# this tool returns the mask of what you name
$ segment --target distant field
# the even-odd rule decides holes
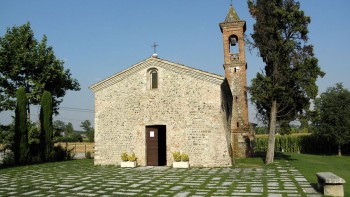
[[[92,142],[67,142],[69,143],[63,142],[58,142],[60,143],[55,143],[55,147],[56,146],[60,144],[60,145],[65,148],[66,146],[67,145],[68,145],[67,149],[73,149],[73,152],[76,153],[83,153],[87,152],[94,153],[94,143]]]

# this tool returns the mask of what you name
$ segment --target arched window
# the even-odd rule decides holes
[[[157,89],[158,87],[158,73],[156,69],[151,69],[149,73],[150,73],[150,88],[153,89]]]

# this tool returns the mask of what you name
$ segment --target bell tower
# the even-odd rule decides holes
[[[232,151],[235,157],[247,157],[250,151],[249,144],[247,144],[247,139],[249,135],[247,89],[246,76],[247,64],[245,58],[245,50],[244,33],[246,29],[246,22],[240,19],[231,3],[228,13],[224,22],[220,23],[220,28],[222,33],[224,52],[224,64],[225,76],[229,84],[233,100],[232,107],[231,130],[231,141]]]

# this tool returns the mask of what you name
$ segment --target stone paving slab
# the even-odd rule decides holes
[[[112,166],[93,166],[92,162],[82,160],[78,161],[69,161],[77,164],[74,169],[74,173],[67,174],[67,171],[72,172],[71,165],[64,166],[66,162],[52,163],[50,168],[39,167],[42,165],[34,165],[21,168],[0,169],[0,197],[3,196],[177,196],[181,197],[194,196],[257,196],[280,197],[306,196],[315,197],[321,196],[293,166],[289,165],[288,161],[276,162],[276,168],[271,167],[267,168],[207,168],[175,169],[168,167],[140,167],[132,169],[128,169]]]

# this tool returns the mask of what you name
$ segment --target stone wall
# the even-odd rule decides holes
[[[227,141],[228,133],[228,122],[223,121],[227,114],[222,106],[222,88],[223,78],[210,76],[201,71],[179,65],[175,65],[155,58],[151,58],[135,67],[129,69],[133,72],[118,80],[111,78],[100,83],[109,85],[98,85],[92,88],[95,93],[95,164],[103,165],[112,164],[119,165],[121,152],[134,152],[138,158],[138,165],[146,166],[146,157],[145,126],[150,125],[166,125],[167,155],[167,166],[172,165],[172,152],[181,151],[189,155],[191,166],[199,166],[210,167],[231,165],[230,148]],[[158,89],[150,89],[149,72],[151,68],[158,69]]]

